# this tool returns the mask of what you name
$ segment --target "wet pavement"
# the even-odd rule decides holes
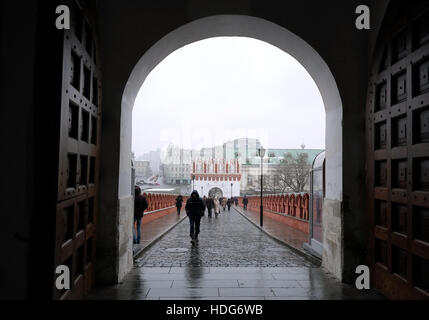
[[[308,242],[309,236],[307,233],[301,231],[279,222],[275,220],[265,216],[263,223],[263,229],[269,234],[279,240],[286,243],[291,246],[301,251],[304,251],[304,243]],[[249,210],[245,210],[241,207],[235,207],[235,209],[241,213],[255,224],[259,226],[260,222],[260,214]]]
[[[187,217],[184,209],[182,209],[180,215],[174,214],[169,214],[141,225],[141,237],[140,244],[133,244],[133,255],[136,256],[140,254],[143,250],[150,246],[164,234],[168,231],[183,219]],[[146,217],[144,215],[142,223]]]
[[[188,221],[185,219],[144,252],[135,262],[135,267],[125,278],[123,283],[113,286],[95,287],[89,299],[142,299],[151,300],[166,299],[175,300],[184,299],[223,300],[236,299],[251,300],[278,299],[282,300],[333,299],[382,299],[380,295],[372,291],[360,291],[348,285],[341,283],[327,273],[317,264],[272,238],[251,223],[231,207],[231,212],[222,213],[217,217],[208,218],[207,214],[202,218],[200,240],[194,247],[190,242]]]
[[[291,266],[289,267],[305,266],[310,267],[314,265],[287,247],[271,238],[250,223],[232,207],[230,212],[226,211],[210,218],[206,214],[201,221],[201,231],[198,245],[193,247],[190,242],[189,231],[189,224],[187,220],[180,223],[170,232],[145,252],[136,262],[138,267],[144,266],[159,267],[184,267],[190,265],[194,267],[240,267],[251,266],[268,267]],[[168,249],[185,249],[185,251],[174,253]]]

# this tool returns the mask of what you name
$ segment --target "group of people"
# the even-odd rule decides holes
[[[229,198],[221,197],[205,197],[201,198],[196,190],[194,190],[186,202],[185,209],[190,222],[190,235],[192,244],[198,243],[198,236],[200,232],[200,225],[201,217],[205,215],[206,208],[208,213],[208,217],[212,216],[213,210],[216,216],[221,213],[221,207],[225,213],[227,207],[229,212],[232,205],[238,206],[238,198],[236,197]],[[148,207],[148,203],[146,194],[142,194],[140,187],[135,186],[134,214],[133,233],[133,240],[134,244],[139,244],[141,237],[141,222],[144,212]],[[177,214],[180,215],[184,199],[180,194],[176,199]],[[245,196],[243,200],[244,209],[247,209],[248,198]]]
[[[189,219],[190,225],[190,231],[191,243],[194,244],[198,241],[198,236],[200,232],[200,225],[201,217],[205,215],[206,208],[208,213],[208,217],[212,216],[213,210],[216,216],[221,213],[221,207],[225,213],[227,207],[229,212],[230,211],[232,204],[238,205],[238,198],[212,197],[210,196],[201,198],[196,190],[191,193],[191,197],[187,201],[185,206],[185,210]],[[183,202],[183,198],[180,194],[176,199],[176,206],[178,215],[180,214]]]
[[[222,208],[225,213],[227,207],[229,212],[232,205],[233,204],[238,205],[238,200],[236,197],[232,198],[228,198],[222,197],[219,198],[210,196],[208,197],[205,196],[201,199],[206,209],[207,209],[208,215],[210,218],[212,215],[213,210],[216,216],[223,210],[221,210]],[[180,214],[183,203],[183,198],[180,194],[176,199],[176,204],[177,212],[178,216]]]

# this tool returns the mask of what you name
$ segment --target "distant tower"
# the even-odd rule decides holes
[[[303,142],[301,145],[301,149],[305,149],[305,144]]]

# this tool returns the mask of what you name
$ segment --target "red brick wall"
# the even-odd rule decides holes
[[[151,194],[147,194],[147,198],[150,211],[146,211],[142,219],[141,224],[146,224],[152,221],[160,218],[169,214],[177,214],[177,209],[175,203],[176,195],[167,195]],[[183,197],[182,211],[186,203],[188,197],[184,196]]]
[[[309,197],[308,194],[295,196],[293,193],[289,195],[283,195],[265,196],[263,197],[264,215],[269,217],[281,223],[308,234],[309,232],[309,226],[308,201]],[[256,196],[248,196],[249,202],[247,208],[248,210],[256,213],[260,213],[260,197]],[[239,197],[239,205],[243,208],[242,197]],[[276,209],[281,212],[274,211],[271,209]]]
[[[296,218],[269,211],[264,209],[264,215],[269,217],[281,223],[289,226],[293,228],[304,232],[308,234],[309,234],[309,225],[308,221],[304,221],[296,219]]]
[[[143,217],[141,223],[143,225],[148,223],[152,221],[160,218],[169,214],[176,213],[177,211],[176,207],[171,207],[173,208],[168,208],[159,210],[159,211],[147,214],[146,212],[144,216]]]

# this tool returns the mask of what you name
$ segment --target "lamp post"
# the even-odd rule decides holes
[[[192,191],[190,192],[193,192],[194,188],[194,184],[195,176],[193,173],[192,178]]]
[[[231,200],[232,198],[232,193],[233,183],[231,183]]]
[[[263,227],[263,158],[265,154],[265,149],[261,146],[258,150],[259,157],[261,158],[261,182],[260,199],[260,226]]]

